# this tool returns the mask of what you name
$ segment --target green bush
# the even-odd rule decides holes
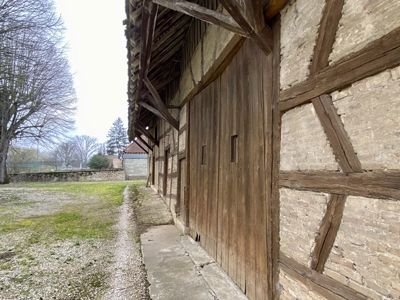
[[[99,154],[97,154],[92,157],[89,162],[88,165],[91,169],[103,169],[108,168],[110,167],[110,163],[107,157],[103,155]]]

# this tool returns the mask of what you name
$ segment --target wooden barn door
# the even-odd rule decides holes
[[[268,277],[267,214],[267,204],[270,187],[268,169],[271,162],[268,144],[271,137],[270,119],[271,115],[270,99],[272,83],[272,56],[266,56],[252,41],[246,41],[222,75],[195,97],[190,104],[190,215],[190,232],[214,258],[251,299],[267,299],[270,292],[268,286]]]

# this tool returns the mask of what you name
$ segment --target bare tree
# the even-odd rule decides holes
[[[75,149],[77,156],[80,161],[81,165],[81,167],[86,168],[89,160],[93,155],[97,153],[99,149],[99,145],[96,138],[85,135],[80,135],[82,136],[75,136],[73,140],[74,146],[75,144]]]
[[[7,183],[7,175],[6,162],[10,142],[16,139],[34,139],[43,143],[56,140],[72,127],[75,97],[68,62],[65,57],[64,49],[61,45],[62,24],[56,15],[51,0],[0,0],[0,18],[5,18],[0,21],[0,161],[0,183]],[[37,13],[31,15],[20,8],[28,6]]]
[[[76,149],[76,145],[71,141],[66,141],[58,145],[54,152],[56,160],[61,162],[63,166],[64,167],[68,167],[72,166],[73,161],[76,160],[77,156]]]

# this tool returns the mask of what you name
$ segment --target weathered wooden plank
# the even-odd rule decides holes
[[[304,266],[293,259],[288,257],[283,253],[281,251],[279,260],[280,262],[280,266],[282,270],[294,278],[300,281],[310,289],[320,294],[328,299],[343,299],[358,300],[367,299],[369,298],[345,285],[329,277],[319,273]]]
[[[333,103],[330,95],[323,95],[312,100],[315,110],[332,148],[337,161],[342,171],[346,173],[357,172],[363,172],[361,164],[356,154],[342,122]]]
[[[279,261],[278,263],[280,244],[279,246],[280,234],[280,214],[279,191],[280,146],[281,142],[281,115],[278,104],[280,95],[280,38],[281,26],[280,17],[277,17],[273,26],[273,41],[274,45],[272,59],[272,98],[270,106],[272,111],[268,117],[272,117],[272,136],[271,145],[266,145],[270,152],[270,156],[271,162],[267,164],[268,170],[267,177],[271,178],[269,184],[270,193],[267,199],[267,223],[268,267],[268,288],[271,299],[279,299],[279,292],[277,289],[279,282]]]
[[[400,28],[392,31],[386,35],[372,42],[362,49],[345,57],[331,65],[325,68],[308,79],[282,92],[280,96],[280,107],[282,111],[286,111],[299,105],[309,102],[314,98],[333,91],[344,88],[359,80],[376,74],[387,69],[400,65]]]
[[[165,118],[167,122],[177,130],[179,130],[179,121],[176,120],[170,113],[166,107],[165,103],[162,100],[160,96],[155,88],[148,78],[147,77],[143,79],[143,80],[147,88],[151,94],[150,100],[154,102],[152,103],[155,105]]]
[[[313,74],[329,65],[329,56],[332,50],[335,41],[338,25],[342,15],[342,9],[344,4],[344,0],[328,0],[325,5],[319,28],[319,31],[315,47],[312,61],[310,65],[310,74]]]
[[[400,172],[381,172],[377,171],[371,172],[343,174],[336,172],[331,172],[315,171],[313,172],[280,172],[280,186],[290,188],[301,190],[306,190],[339,194],[351,195],[374,198],[390,199],[395,200],[400,200]]]
[[[322,273],[324,269],[325,265],[335,241],[340,225],[343,214],[345,204],[346,196],[337,194],[331,194],[330,197],[326,212],[320,226],[319,232],[317,238],[316,236],[315,244],[311,258],[311,269],[315,270],[320,273]]]
[[[224,146],[223,150],[224,156],[225,176],[227,176],[228,193],[225,199],[228,203],[227,210],[228,208],[229,227],[228,248],[229,254],[228,269],[228,273],[235,282],[237,281],[237,274],[238,258],[237,254],[238,250],[238,242],[237,238],[238,234],[238,204],[237,185],[238,167],[236,163],[231,163],[230,153],[231,143],[230,144],[231,136],[237,134],[238,120],[238,104],[239,100],[237,87],[235,85],[240,74],[237,73],[238,60],[240,55],[239,55],[233,59],[233,60],[229,67],[230,71],[227,70],[227,97],[225,100],[225,112],[221,113],[227,114],[226,119],[227,126],[225,131]]]
[[[243,3],[247,6],[249,14],[248,18],[252,21],[255,32],[261,32],[264,28],[266,23],[264,18],[264,14],[263,5],[265,1],[261,0],[254,0],[252,1],[246,1]]]
[[[205,22],[215,25],[220,26],[228,30],[243,36],[249,36],[235,21],[232,17],[223,14],[213,10],[205,8],[198,4],[186,1],[180,0],[153,0],[153,2],[168,8],[190,16]]]
[[[247,227],[244,225],[247,221],[246,217],[248,206],[247,204],[248,198],[246,197],[248,189],[246,167],[246,159],[249,154],[247,150],[247,145],[245,144],[246,128],[248,119],[247,114],[244,113],[247,108],[246,82],[242,78],[248,74],[248,65],[246,64],[236,63],[236,68],[235,72],[237,73],[235,85],[234,86],[237,90],[237,104],[235,114],[237,124],[234,133],[238,135],[237,142],[237,162],[235,162],[238,176],[235,179],[235,183],[237,190],[235,190],[237,197],[237,221],[239,225],[237,231],[237,237],[238,241],[237,246],[237,259],[238,263],[237,268],[237,275],[236,282],[240,288],[244,291],[246,290],[246,256],[247,254],[246,245],[247,247],[246,238],[248,234]]]

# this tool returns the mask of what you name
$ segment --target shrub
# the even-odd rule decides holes
[[[110,163],[107,157],[103,155],[99,154],[95,155],[89,160],[88,166],[92,169],[103,169],[108,168],[110,167]]]

